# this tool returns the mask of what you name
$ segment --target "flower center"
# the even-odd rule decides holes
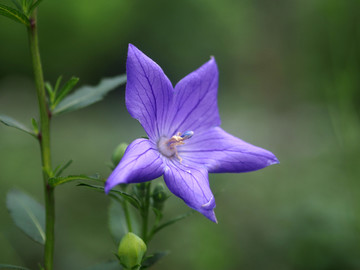
[[[182,158],[178,155],[177,149],[176,147],[180,145],[185,145],[184,141],[191,138],[195,132],[191,131],[187,131],[183,133],[179,132],[175,135],[173,136],[169,139],[166,137],[161,137],[159,141],[158,142],[158,148],[161,154],[162,154],[167,157],[171,157],[175,156],[180,160],[178,161],[182,162]]]

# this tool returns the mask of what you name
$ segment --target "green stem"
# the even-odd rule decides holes
[[[128,207],[127,201],[125,200],[123,200],[122,205],[124,212],[127,225],[129,233],[130,232],[132,232],[132,227],[130,213]],[[126,190],[126,185],[123,189],[124,193]]]
[[[149,214],[150,196],[151,186],[151,182],[147,182],[149,183],[146,183],[145,195],[143,207],[142,212],[142,237],[143,241],[147,244],[148,230],[148,218]]]
[[[44,84],[43,74],[39,50],[37,27],[37,11],[35,10],[30,20],[31,24],[28,29],[30,49],[31,53],[35,81],[38,101],[41,127],[40,128],[39,139],[41,151],[45,197],[46,219],[46,237],[44,255],[44,266],[46,270],[53,270],[54,233],[54,221],[55,217],[54,196],[54,188],[48,184],[48,180],[52,173],[50,145],[50,114],[47,107],[47,103]]]

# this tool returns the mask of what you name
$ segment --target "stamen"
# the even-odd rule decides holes
[[[184,132],[181,136],[184,140],[189,139],[194,135],[194,132],[192,131],[188,131]]]

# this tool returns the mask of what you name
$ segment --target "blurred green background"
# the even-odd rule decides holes
[[[183,77],[207,61],[211,55],[215,56],[220,70],[219,105],[223,128],[236,136],[274,152],[282,163],[254,173],[210,175],[212,190],[218,194],[216,211],[219,224],[215,225],[197,213],[162,232],[150,244],[150,250],[170,250],[171,254],[153,269],[235,269],[296,269],[337,270],[360,269],[360,142],[360,21],[358,0],[238,0],[187,0],[179,1],[157,0],[57,1],[45,0],[39,10],[40,45],[46,81],[54,82],[59,75],[81,77],[79,85],[96,84],[103,77],[124,74],[128,42],[132,43],[158,63],[174,84]],[[124,103],[124,86],[108,95],[104,101],[91,107],[55,118],[52,124],[53,165],[74,159],[69,173],[100,174],[105,177],[110,173],[106,164],[110,159],[112,151],[118,143],[131,141],[144,135],[143,128],[127,113]],[[59,187],[56,191],[56,240],[55,269],[81,269],[112,258],[116,249],[107,227],[109,197],[80,187],[74,183]],[[42,201],[42,184],[38,143],[30,136],[0,125],[0,262],[25,265],[34,269],[42,258],[42,248],[30,240],[13,225],[5,205],[6,192],[14,187],[24,190]],[[21,25],[0,16],[0,112],[30,124],[30,118],[38,116],[26,31]],[[186,212],[187,208],[179,199],[172,197],[165,211],[168,218]],[[4,5],[12,2],[3,0]]]

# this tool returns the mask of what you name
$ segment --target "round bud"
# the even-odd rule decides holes
[[[119,255],[120,262],[125,268],[126,269],[140,269],[141,264],[143,257],[145,254],[147,249],[146,245],[142,239],[135,234],[130,232],[129,231],[122,239],[119,245],[118,252],[118,257]]]
[[[164,203],[168,197],[166,190],[163,184],[162,183],[158,183],[154,189],[154,190],[152,194],[152,199],[153,207],[160,211],[162,211],[164,204]]]

